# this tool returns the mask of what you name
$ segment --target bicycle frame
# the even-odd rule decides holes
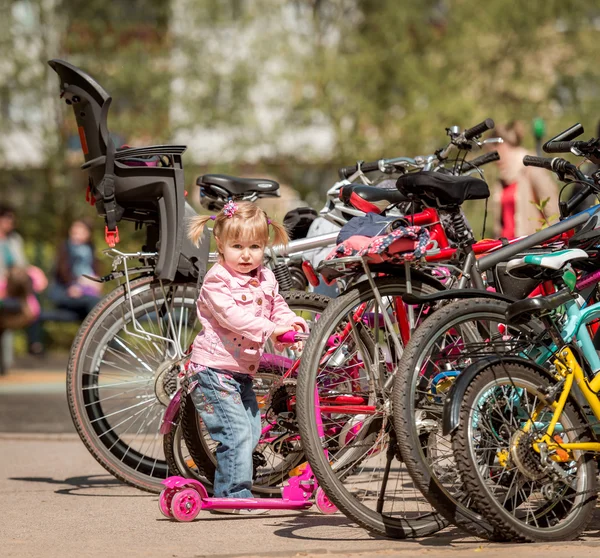
[[[558,442],[554,439],[553,435],[570,393],[574,382],[575,382],[591,409],[596,419],[600,422],[600,400],[597,393],[600,388],[600,375],[596,375],[589,383],[570,346],[564,346],[558,353],[558,357],[553,361],[559,377],[564,380],[564,386],[559,398],[554,405],[554,412],[551,420],[543,435],[536,444],[538,451],[572,450],[600,452],[600,442]],[[530,431],[537,417],[533,415],[523,428],[524,432]]]
[[[600,360],[592,339],[587,327],[590,322],[600,318],[600,302],[581,308],[575,299],[565,304],[565,313],[567,317],[560,334],[563,343],[569,344],[576,338],[577,344],[581,347],[583,354],[591,368],[597,387],[596,391],[600,390]],[[581,278],[574,288],[579,291],[600,281],[600,269]],[[535,362],[541,365],[559,348],[554,344],[536,356]]]

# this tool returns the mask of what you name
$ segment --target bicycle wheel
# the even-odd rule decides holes
[[[470,383],[461,407],[459,425],[452,438],[452,443],[461,475],[474,502],[491,524],[515,541],[548,542],[573,539],[581,534],[592,517],[597,497],[596,463],[592,455],[580,451],[568,450],[552,453],[545,460],[539,451],[536,442],[543,434],[553,414],[554,400],[548,396],[554,383],[534,368],[515,363],[501,362],[486,368]],[[567,402],[556,426],[554,439],[562,443],[584,442],[591,439],[585,419],[572,402]]]
[[[508,327],[505,319],[506,301],[482,298],[454,301],[436,311],[419,326],[405,348],[394,383],[393,400],[393,414],[400,450],[412,479],[434,508],[444,515],[448,520],[472,534],[485,538],[502,539],[502,533],[498,532],[474,509],[456,472],[456,465],[449,437],[442,436],[442,413],[446,395],[458,375],[466,367],[479,359],[490,355],[523,350],[531,343],[536,331],[532,326]]]
[[[444,519],[435,512],[414,486],[398,453],[390,411],[391,384],[403,349],[392,342],[392,337],[401,336],[403,318],[406,308],[399,297],[406,292],[406,281],[395,276],[375,279],[382,301],[381,307],[367,282],[357,285],[331,303],[317,324],[306,345],[299,373],[297,406],[300,432],[306,455],[319,483],[331,501],[344,513],[363,527],[381,535],[396,538],[423,536],[434,532],[445,526]],[[428,294],[436,291],[432,285],[413,280],[412,287],[415,294]],[[421,317],[419,310],[415,308],[417,324]]]
[[[170,431],[163,436],[163,448],[166,462],[168,466],[169,476],[175,475],[198,480],[206,486],[207,480],[198,468],[188,450],[183,437],[183,431],[181,421],[177,421]]]
[[[295,417],[296,373],[282,381],[282,378],[291,366],[301,355],[288,350],[278,354],[268,342],[258,372],[255,377],[254,386],[261,410],[263,429],[261,440],[254,452],[254,478],[253,493],[265,495],[280,495],[280,486],[289,476],[290,471],[305,461],[304,452],[301,444]],[[181,419],[184,440],[195,465],[203,476],[212,484],[216,468],[216,446],[204,426],[189,396],[182,400]],[[289,291],[281,293],[290,309],[305,319],[312,331],[315,322],[325,310],[330,301],[328,297],[311,293]]]
[[[161,482],[167,475],[167,466],[159,433],[159,428],[165,409],[176,389],[176,379],[181,363],[181,357],[188,349],[199,330],[200,325],[196,313],[197,285],[190,283],[164,285],[149,277],[131,282],[131,301],[122,285],[102,299],[83,322],[72,346],[67,372],[67,392],[70,411],[76,429],[87,448],[100,464],[118,479],[144,490],[158,493],[162,488]]]

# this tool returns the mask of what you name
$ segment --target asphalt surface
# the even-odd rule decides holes
[[[600,514],[593,522],[583,541],[546,545],[499,545],[466,537],[454,528],[424,539],[398,541],[374,537],[341,515],[325,516],[312,509],[302,512],[272,512],[268,515],[251,517],[219,516],[203,513],[192,523],[177,523],[163,518],[158,509],[158,497],[121,484],[108,474],[90,455],[74,432],[66,404],[64,363],[38,361],[12,370],[9,375],[0,377],[0,496],[4,510],[0,527],[0,557],[7,557],[129,557],[264,557],[321,556],[352,557],[425,556],[434,558],[473,555],[479,558],[510,554],[515,558],[597,556],[600,551]]]

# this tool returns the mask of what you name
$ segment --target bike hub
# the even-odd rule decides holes
[[[177,378],[180,370],[176,360],[168,360],[159,365],[154,375],[154,388],[155,394],[159,402],[164,406],[168,406],[177,389]]]
[[[546,476],[546,468],[542,465],[540,454],[536,452],[533,446],[535,439],[533,436],[520,430],[513,434],[510,447],[510,455],[514,464],[521,473],[531,480],[538,480]]]

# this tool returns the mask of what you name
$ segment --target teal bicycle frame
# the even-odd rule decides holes
[[[580,348],[594,375],[600,372],[600,360],[592,339],[587,328],[587,324],[600,317],[600,301],[588,307],[580,307],[576,299],[565,304],[567,319],[561,331],[561,336],[565,344],[571,343],[576,337],[576,343]],[[587,288],[600,280],[600,270],[597,270],[578,281],[574,289],[581,290]],[[554,344],[535,359],[537,364],[543,364],[558,348]]]

